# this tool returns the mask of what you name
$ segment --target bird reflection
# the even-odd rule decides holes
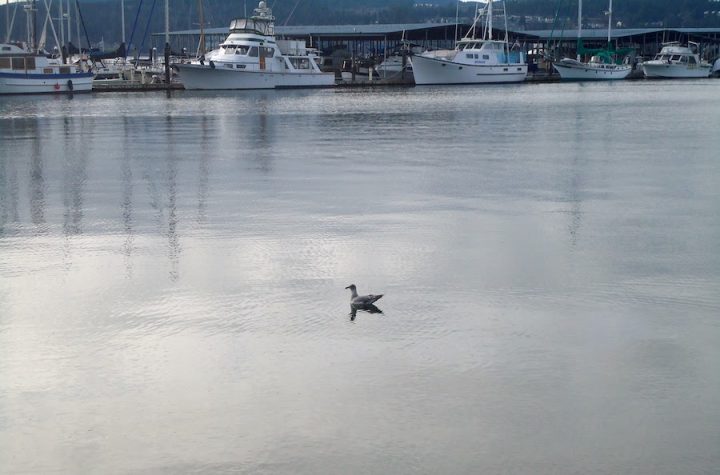
[[[356,317],[358,311],[364,312],[372,314],[383,314],[383,311],[376,306],[372,304],[364,304],[366,305],[358,304],[351,304],[350,306],[351,310],[350,314],[350,321],[354,321]]]

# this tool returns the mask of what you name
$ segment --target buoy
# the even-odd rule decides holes
[[[68,80],[67,82],[67,86],[69,91],[73,91],[73,84],[72,80]]]
[[[54,85],[54,89],[57,91],[61,90],[60,89],[60,87],[59,83],[57,83]]]

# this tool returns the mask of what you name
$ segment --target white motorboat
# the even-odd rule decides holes
[[[489,1],[485,7],[478,12],[471,28],[465,38],[457,42],[454,50],[442,50],[428,51],[411,57],[415,83],[419,85],[442,84],[514,83],[524,81],[527,76],[528,66],[523,53],[515,50],[508,44],[507,27],[504,40],[494,40],[492,36],[493,10],[493,2]],[[478,23],[483,16],[486,17],[485,30],[482,39],[475,38]]]
[[[318,62],[320,58],[315,50],[307,48],[304,41],[286,40],[276,40],[274,34],[274,16],[265,1],[261,1],[250,18],[236,19],[231,22],[229,35],[219,48],[208,53],[198,60],[187,63],[178,63],[172,66],[177,68],[181,81],[186,89],[258,89],[316,87],[329,87],[335,84],[335,74],[321,72]]]
[[[709,62],[702,61],[698,53],[698,43],[689,42],[687,46],[683,46],[677,42],[663,44],[663,47],[653,60],[643,62],[642,66],[645,77],[650,78],[705,78],[709,77],[712,71],[712,66]]]
[[[582,0],[578,0],[578,26],[577,45],[578,53],[576,59],[568,58],[564,58],[558,62],[553,64],[554,69],[558,72],[563,80],[621,80],[626,78],[632,73],[632,66],[628,64],[614,64],[611,48],[612,10],[612,0],[609,0],[608,18],[608,49],[592,56],[589,62],[581,62],[582,40]]]
[[[621,80],[627,78],[632,71],[632,66],[628,64],[615,64],[611,62],[604,61],[601,56],[592,56],[590,62],[583,62],[570,58],[564,58],[553,66],[560,75],[563,80]]]
[[[86,92],[92,90],[93,72],[83,72],[78,66],[63,64],[57,59],[51,58],[36,52],[31,52],[13,44],[0,44],[0,94],[25,94]]]

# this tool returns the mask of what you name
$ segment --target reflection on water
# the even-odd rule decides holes
[[[73,98],[3,98],[0,102],[0,473],[82,473],[102,470],[114,473],[242,472],[303,473],[707,473],[718,467],[720,378],[717,316],[720,312],[720,166],[717,161],[718,81],[604,83],[473,88],[418,88],[327,91],[79,95]],[[383,308],[348,308],[346,282],[384,290]],[[693,110],[680,121],[670,121],[681,110]]]

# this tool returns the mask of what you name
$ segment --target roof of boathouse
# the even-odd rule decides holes
[[[455,28],[456,23],[409,23],[405,24],[333,25],[317,25],[275,26],[275,32],[278,36],[301,37],[374,38],[380,38],[386,36],[398,36],[404,33],[425,31],[442,30],[449,28]],[[615,39],[671,33],[686,35],[697,38],[712,34],[714,41],[720,33],[720,28],[633,28],[627,29],[619,28],[611,31],[611,38]],[[516,29],[509,29],[510,34],[518,37],[543,41],[552,40],[573,40],[577,38],[577,29],[520,30]],[[607,38],[607,29],[582,29],[582,37],[586,39],[598,39]],[[229,27],[205,28],[205,35],[228,35]],[[200,29],[171,31],[170,36],[196,36],[200,34]],[[463,29],[469,28],[471,24],[459,23],[458,26]],[[153,33],[153,36],[163,36],[165,33]]]
[[[412,23],[408,24],[379,24],[357,25],[315,25],[275,26],[275,34],[281,36],[322,36],[351,37],[355,36],[366,37],[375,36],[379,37],[392,34],[402,34],[402,32],[428,30],[455,27],[456,23]],[[229,27],[221,27],[219,28],[208,28],[203,32],[207,35],[220,35],[229,33]],[[189,30],[173,31],[169,35],[199,35],[200,31],[196,29]],[[457,26],[466,27],[471,25],[462,23]],[[153,33],[153,36],[161,36],[165,33]]]
[[[634,28],[626,29],[620,28],[611,30],[611,38],[617,39],[638,36],[667,33],[676,33],[693,36],[702,36],[710,34],[715,35],[720,34],[720,28]],[[573,40],[577,39],[578,29],[555,29],[553,30],[535,30],[515,31],[514,33],[536,38],[540,40]],[[607,29],[582,29],[582,37],[586,39],[599,39],[608,38]]]

